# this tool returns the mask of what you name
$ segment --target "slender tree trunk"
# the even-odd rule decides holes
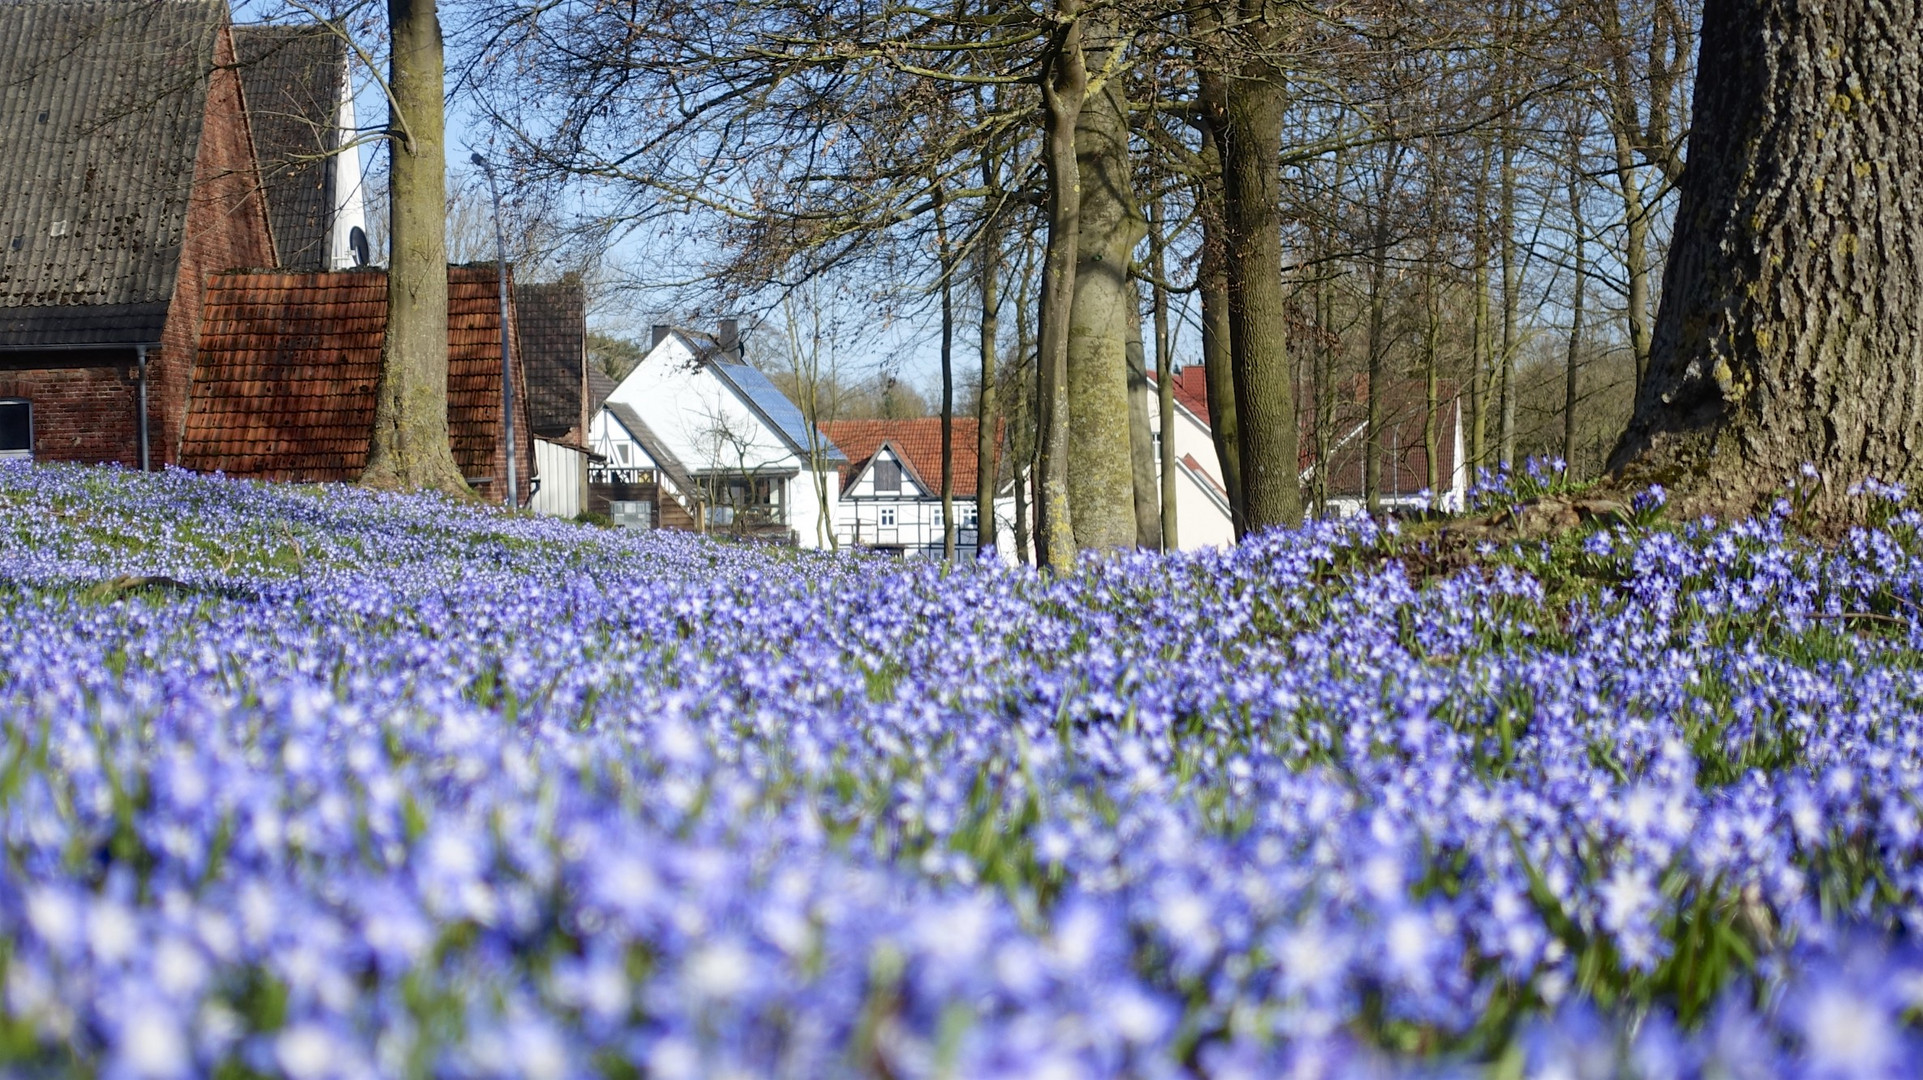
[[[1120,74],[1090,86],[1075,133],[1081,200],[1077,251],[1068,334],[1069,498],[1077,548],[1102,550],[1132,547],[1138,542],[1130,419],[1128,350],[1132,312],[1138,313],[1139,299],[1129,275],[1131,254],[1146,232],[1132,186],[1128,106]],[[1113,65],[1124,41],[1112,24],[1113,12],[1089,17],[1084,64],[1092,73]]]
[[[1918,447],[1923,445],[1923,165],[1923,8],[1859,0],[1709,0],[1705,5],[1688,159],[1654,335],[1649,376],[1639,389],[1635,413],[1610,462],[1732,508],[1777,488],[1805,462],[1815,465],[1834,493],[1867,476],[1906,484],[1920,479]]]
[[[1162,546],[1159,499],[1153,434],[1149,419],[1150,390],[1147,372],[1139,304],[1131,306],[1127,349],[1128,403],[1133,504],[1135,515],[1136,545],[1149,550],[1160,550]],[[1132,280],[1129,291],[1137,293]]]
[[[1563,456],[1566,474],[1574,476],[1577,444],[1576,410],[1578,399],[1578,377],[1583,335],[1587,284],[1586,246],[1580,141],[1572,139],[1571,164],[1568,195],[1572,221],[1573,271],[1572,318],[1565,369],[1563,415]]]
[[[1519,346],[1519,296],[1520,274],[1518,246],[1516,242],[1516,198],[1517,174],[1514,160],[1516,148],[1513,125],[1505,122],[1499,154],[1498,221],[1502,286],[1502,320],[1499,363],[1500,368],[1499,462],[1505,469],[1514,467],[1517,439],[1516,413],[1517,407],[1516,369]]]
[[[1643,199],[1639,173],[1627,135],[1619,131],[1615,135],[1617,177],[1624,207],[1624,240],[1623,255],[1626,280],[1626,318],[1638,386],[1646,379],[1651,356],[1652,334],[1649,312],[1650,294],[1650,272],[1648,256],[1648,212]]]
[[[1042,77],[1048,181],[1048,239],[1044,263],[1038,371],[1041,410],[1038,496],[1037,505],[1040,533],[1037,559],[1059,575],[1071,569],[1075,554],[1075,536],[1067,472],[1069,444],[1069,391],[1068,366],[1071,306],[1075,288],[1083,184],[1076,152],[1076,130],[1089,81],[1082,50],[1082,0],[1057,0],[1057,16],[1062,21]]]
[[[981,306],[980,335],[980,370],[977,409],[977,461],[976,480],[977,554],[980,558],[994,549],[997,539],[995,500],[1000,475],[995,462],[999,445],[997,437],[996,369],[999,331],[1001,231],[999,214],[991,208],[980,242],[979,287]],[[998,174],[991,155],[985,151],[982,159],[983,181],[991,201],[997,198]]]
[[[957,556],[957,531],[954,510],[953,420],[954,416],[953,343],[954,334],[953,283],[954,264],[951,260],[944,210],[946,193],[938,184],[934,194],[934,216],[938,245],[941,302],[940,365],[942,388],[940,438],[941,469],[940,492],[942,519],[943,559],[951,564]]]
[[[1257,57],[1240,70],[1231,90],[1224,79],[1204,73],[1200,82],[1221,156],[1232,359],[1245,531],[1296,525],[1301,519],[1298,449],[1299,427],[1287,349],[1287,299],[1281,275],[1282,253],[1279,160],[1287,100],[1285,83]]]
[[[472,494],[454,461],[449,440],[447,390],[448,336],[442,37],[434,0],[389,0],[391,125],[399,134],[390,140],[388,307],[369,456],[360,482],[383,489],[427,489],[462,495]]]
[[[1378,514],[1382,511],[1383,419],[1383,385],[1387,378],[1386,299],[1389,232],[1389,206],[1395,175],[1391,168],[1386,177],[1378,172],[1377,181],[1382,186],[1374,205],[1368,283],[1367,363],[1366,414],[1364,461],[1364,498],[1369,513]]]
[[[1423,367],[1425,382],[1425,410],[1423,432],[1423,443],[1425,463],[1425,485],[1430,493],[1432,509],[1441,509],[1443,496],[1442,480],[1438,460],[1440,434],[1437,425],[1440,387],[1439,374],[1442,326],[1441,299],[1437,271],[1442,262],[1439,239],[1432,231],[1430,239],[1429,264],[1423,279],[1424,305]]]
[[[1474,248],[1472,326],[1472,342],[1468,376],[1469,406],[1468,456],[1472,470],[1484,467],[1487,461],[1488,404],[1484,381],[1490,358],[1490,312],[1489,295],[1490,283],[1486,221],[1487,202],[1486,163],[1485,159],[1478,164],[1478,177],[1474,190],[1475,213],[1471,240]]]
[[[1166,282],[1164,221],[1165,209],[1158,199],[1152,209],[1151,257],[1154,280],[1152,302],[1157,374],[1157,407],[1160,432],[1158,469],[1161,538],[1163,551],[1178,550],[1176,491],[1175,425],[1172,354],[1173,343],[1170,330],[1168,292]]]
[[[1239,538],[1246,530],[1239,438],[1233,385],[1225,231],[1221,222],[1220,159],[1211,130],[1205,119],[1201,144],[1204,178],[1196,187],[1197,198],[1202,202],[1203,243],[1197,281],[1201,313],[1201,343],[1206,397],[1210,414],[1211,437],[1216,450],[1221,481],[1228,494],[1234,531]]]

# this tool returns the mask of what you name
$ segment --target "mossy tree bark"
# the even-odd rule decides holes
[[[1047,218],[1048,228],[1040,306],[1038,365],[1038,445],[1036,507],[1038,539],[1037,561],[1059,574],[1071,570],[1076,552],[1073,513],[1068,492],[1069,405],[1068,364],[1071,308],[1077,270],[1082,182],[1076,151],[1076,128],[1088,91],[1088,72],[1081,52],[1084,27],[1081,0],[1057,0],[1056,13],[1059,24],[1040,80],[1044,105],[1044,135],[1048,185]]]
[[[1688,161],[1653,340],[1650,371],[1640,386],[1631,424],[1613,452],[1610,465],[1627,481],[1662,480],[1702,502],[1735,510],[1778,488],[1805,463],[1815,464],[1835,492],[1864,477],[1915,482],[1923,472],[1923,182],[1923,8],[1861,0],[1709,0],[1705,7]]]
[[[1092,80],[1075,129],[1075,151],[1080,180],[1080,208],[1072,303],[1069,317],[1067,371],[1069,403],[1068,492],[1077,548],[1108,550],[1134,546],[1138,541],[1130,428],[1128,347],[1131,317],[1140,301],[1129,275],[1132,252],[1146,234],[1146,225],[1134,192],[1129,151],[1129,115],[1123,79],[1115,72],[1124,40],[1113,24],[1113,12],[1090,15],[1083,60]]]
[[[388,308],[369,457],[360,482],[372,487],[408,490],[425,489],[470,496],[471,492],[452,457],[447,418],[447,285],[442,36],[434,0],[389,0],[391,122]]]

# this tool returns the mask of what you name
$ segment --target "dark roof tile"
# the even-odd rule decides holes
[[[233,31],[241,81],[280,266],[308,270],[327,269],[330,227],[335,200],[328,157],[340,148],[339,109],[346,68],[346,47],[334,31],[320,24],[276,25],[236,25]]]
[[[111,317],[117,325],[89,327],[95,334],[122,333],[121,341],[158,339],[159,321],[147,322],[158,304],[162,315],[174,288],[217,34],[227,15],[221,0],[5,0],[0,3],[0,148],[0,298],[0,309],[7,309],[0,345],[46,344],[55,333],[53,307],[92,307]]]

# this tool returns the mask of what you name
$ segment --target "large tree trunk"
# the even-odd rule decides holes
[[[462,495],[471,494],[452,456],[447,418],[447,284],[442,40],[434,0],[388,0],[391,40],[390,86],[395,137],[389,139],[391,168],[387,320],[368,460],[360,481],[383,489],[427,489]]]
[[[1067,359],[1069,406],[1069,499],[1076,543],[1080,549],[1120,549],[1138,543],[1131,447],[1128,346],[1132,314],[1140,303],[1129,273],[1132,252],[1147,232],[1133,189],[1128,147],[1129,116],[1122,78],[1114,77],[1090,87],[1075,133],[1081,204]],[[1089,26],[1084,65],[1097,71],[1110,61],[1109,51],[1120,46],[1120,34],[1100,22]]]
[[[1048,183],[1048,234],[1043,273],[1038,364],[1039,445],[1036,511],[1038,531],[1037,561],[1059,574],[1071,569],[1075,555],[1075,533],[1067,474],[1069,443],[1069,400],[1068,365],[1071,305],[1074,294],[1083,184],[1076,152],[1076,130],[1089,83],[1082,53],[1082,0],[1057,0],[1057,15],[1061,22],[1042,79]]]
[[[1707,0],[1688,158],[1653,341],[1650,372],[1639,388],[1633,420],[1610,459],[1631,480],[1656,479],[1728,510],[1777,488],[1804,463],[1813,463],[1836,492],[1864,476],[1914,482],[1923,441],[1923,130],[1923,15],[1914,3],[1890,5],[1859,0]]]
[[[1221,157],[1233,376],[1245,529],[1251,531],[1301,522],[1298,449],[1299,427],[1287,347],[1287,298],[1281,275],[1282,253],[1279,159],[1286,102],[1286,85],[1259,57],[1249,60],[1232,83],[1205,75],[1200,84]]]

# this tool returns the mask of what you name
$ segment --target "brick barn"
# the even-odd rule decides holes
[[[26,440],[33,458],[157,466],[177,461],[208,272],[239,266],[273,265],[276,255],[237,69],[234,38],[222,0],[16,0],[0,5],[0,195],[0,436]]]

